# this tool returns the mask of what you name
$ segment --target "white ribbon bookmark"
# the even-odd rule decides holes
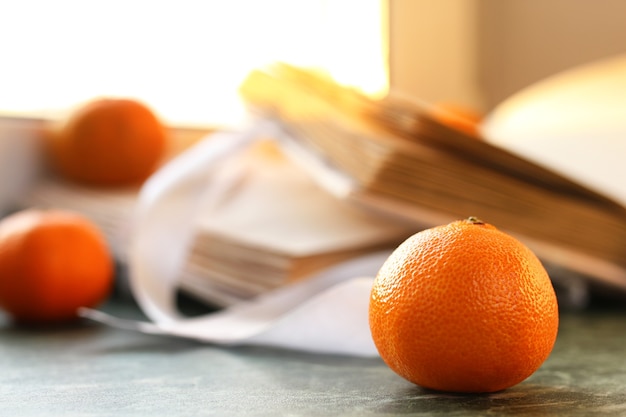
[[[166,165],[147,181],[139,194],[131,239],[128,261],[131,290],[141,308],[153,322],[139,322],[120,319],[92,309],[82,309],[80,315],[118,327],[147,333],[178,336],[224,345],[244,344],[273,346],[322,353],[364,356],[376,356],[377,352],[371,339],[368,322],[368,307],[372,278],[361,278],[374,276],[390,252],[381,252],[350,260],[327,269],[303,281],[266,293],[249,301],[242,302],[217,312],[198,317],[183,317],[176,308],[175,297],[179,272],[183,266],[194,235],[194,227],[200,206],[206,207],[207,199],[216,201],[245,174],[245,168],[229,162],[241,151],[257,139],[277,136],[271,125],[260,124],[244,132],[215,134],[199,143]]]

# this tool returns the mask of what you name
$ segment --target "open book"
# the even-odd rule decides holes
[[[228,168],[242,173],[218,197],[201,205],[201,214],[198,219],[194,241],[181,276],[181,288],[200,299],[219,306],[230,305],[305,278],[344,261],[380,251],[391,251],[416,230],[406,223],[353,206],[322,189],[310,176],[271,141],[259,140],[233,159]]]
[[[389,95],[381,99],[374,99],[338,84],[324,74],[280,64],[252,72],[241,86],[241,93],[253,112],[261,117],[276,120],[284,130],[290,146],[303,156],[303,164],[321,178],[329,178],[328,172],[335,172],[341,186],[325,181],[328,189],[343,198],[413,221],[420,227],[428,227],[472,215],[515,235],[533,249],[544,262],[591,278],[591,282],[626,290],[626,207],[621,203],[554,171],[440,121],[428,106],[403,97]]]

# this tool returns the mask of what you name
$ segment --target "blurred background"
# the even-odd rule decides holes
[[[43,164],[37,158],[38,123],[62,119],[88,101],[101,97],[130,97],[145,102],[173,131],[176,144],[170,157],[214,128],[240,126],[247,117],[237,91],[251,70],[279,61],[326,70],[338,81],[377,96],[392,90],[435,104],[452,103],[486,116],[507,98],[530,85],[572,67],[626,53],[626,2],[619,0],[588,1],[582,0],[211,0],[0,0],[0,174],[9,180],[0,189],[0,214],[16,207],[47,206],[80,208],[102,225],[114,247],[123,249],[129,232],[126,226],[136,198],[136,188],[117,194],[76,187],[37,174]],[[548,149],[543,138],[531,132],[518,143],[569,164],[585,181],[599,173],[601,183],[618,183],[614,195],[623,196],[621,151],[613,151],[624,141],[599,142],[597,135],[586,139],[584,153],[567,142],[552,141],[556,147]],[[622,107],[613,110],[623,127]],[[566,108],[564,119],[569,127],[572,117]],[[595,149],[599,163],[590,163]],[[537,118],[523,126],[536,127]],[[584,164],[577,161],[582,153],[587,159]],[[31,149],[23,139],[31,135]],[[508,133],[521,130],[518,123]],[[549,166],[564,167],[549,160]],[[584,95],[583,102],[593,101]]]
[[[230,1],[168,0],[62,0],[51,2],[41,0],[9,1],[0,0],[0,49],[3,55],[0,70],[0,112],[14,112],[55,117],[68,108],[97,96],[129,96],[141,99],[152,107],[168,123],[179,125],[235,124],[241,115],[241,108],[237,98],[237,88],[251,69],[279,60],[302,65],[326,68],[339,78],[349,78],[352,83],[376,90],[386,87],[386,66],[384,60],[383,4],[378,0],[345,1],[313,0],[290,1],[286,0],[234,0]]]
[[[422,97],[430,101],[453,101],[487,112],[512,94],[529,85],[568,68],[626,52],[626,26],[622,23],[626,12],[626,2],[615,0],[592,2],[581,0],[442,0],[389,0],[389,56],[390,82],[393,87]]]
[[[626,51],[626,2],[615,0],[592,2],[581,0],[263,0],[200,1],[196,0],[55,0],[0,0],[0,114],[22,114],[53,118],[95,96],[133,96],[148,102],[169,124],[198,126],[239,123],[242,112],[235,89],[251,69],[277,60],[325,68],[339,80],[375,94],[391,88],[433,102],[454,102],[486,113],[517,90],[564,69]]]

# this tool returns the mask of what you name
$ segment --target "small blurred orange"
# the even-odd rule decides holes
[[[142,182],[153,172],[164,157],[167,150],[168,140],[165,128],[153,112],[145,105],[133,99],[110,99],[104,98],[92,101],[81,107],[68,118],[58,131],[49,136],[49,152],[53,167],[68,179],[92,185],[112,186],[138,184]]]
[[[442,102],[434,105],[431,110],[431,115],[440,122],[463,132],[474,138],[480,138],[479,125],[482,119],[482,115],[479,113],[468,107],[452,103]]]
[[[105,240],[98,228],[89,220],[73,212],[57,210],[45,211],[30,209],[7,216],[0,221],[0,306],[18,322],[29,323],[51,323],[75,319],[79,307],[93,307],[105,300],[113,288],[114,262]]]

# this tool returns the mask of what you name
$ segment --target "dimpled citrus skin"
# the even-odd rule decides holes
[[[508,388],[524,380],[537,370],[550,354],[558,332],[558,308],[556,298],[549,276],[536,256],[519,241],[487,224],[465,220],[426,230],[416,234],[400,245],[383,265],[376,278],[371,294],[369,318],[373,340],[382,358],[392,370],[413,383],[434,390],[472,393],[493,392]]]

